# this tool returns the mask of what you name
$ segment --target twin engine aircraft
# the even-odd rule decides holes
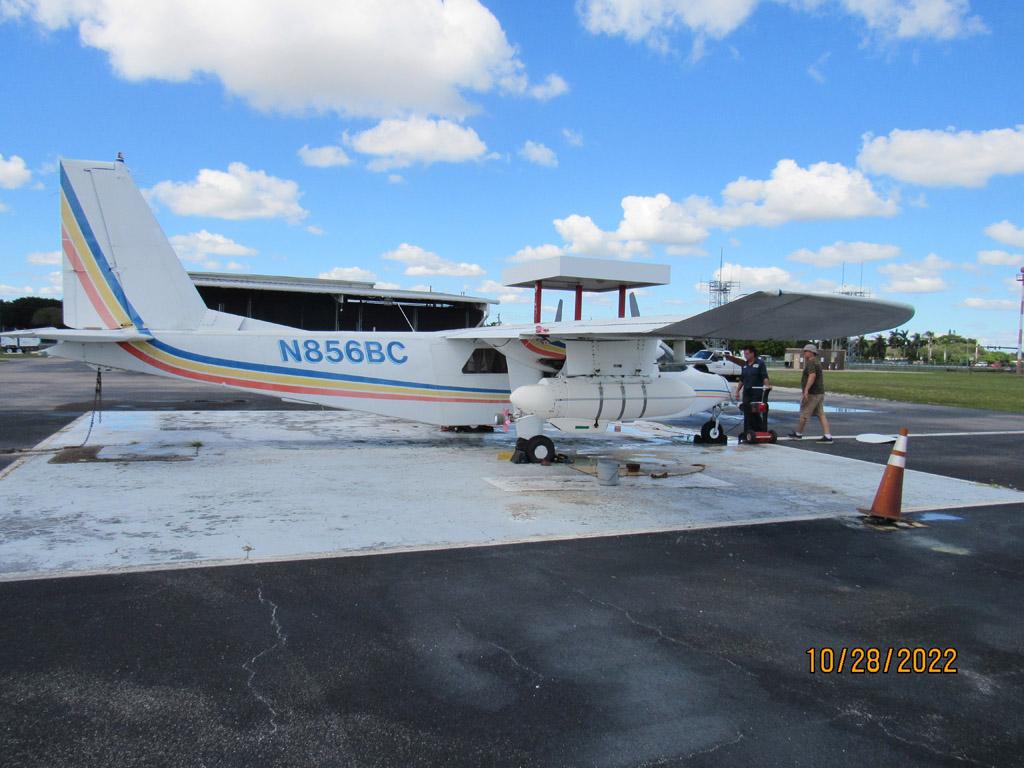
[[[835,338],[898,327],[914,315],[909,305],[841,296],[782,292],[757,292],[693,317],[638,317],[522,325],[505,325],[433,332],[313,332],[208,309],[160,227],[123,160],[112,162],[63,160],[60,165],[61,244],[63,264],[64,329],[38,329],[20,334],[58,341],[48,353],[97,366],[218,384],[244,391],[443,426],[484,425],[503,422],[514,413],[518,449],[534,462],[554,458],[554,443],[543,431],[548,424],[560,431],[603,430],[613,422],[715,413],[732,400],[724,378],[690,367],[674,372],[659,371],[660,340],[679,338]]]

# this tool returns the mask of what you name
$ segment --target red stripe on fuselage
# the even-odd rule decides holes
[[[202,373],[176,367],[151,357],[130,344],[122,342],[118,345],[133,356],[149,365],[176,376],[210,382],[252,389],[305,394],[323,395],[339,397],[426,402],[494,404],[506,404],[508,399],[481,400],[450,397],[432,397],[398,394],[383,394],[363,392],[340,392],[332,389],[254,381]]]

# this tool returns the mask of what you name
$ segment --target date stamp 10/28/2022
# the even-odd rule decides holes
[[[826,647],[809,647],[805,652],[808,658],[808,673],[813,674],[884,674],[892,672],[899,674],[956,674],[957,649],[950,647],[857,647]]]

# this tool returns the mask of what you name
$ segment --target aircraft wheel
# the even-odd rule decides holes
[[[750,444],[753,444],[757,442],[756,433],[754,430],[748,430],[743,433],[743,441]]]
[[[774,444],[775,443],[777,443],[778,439],[778,435],[774,430],[770,430],[769,432],[770,438],[770,442]]]
[[[700,432],[700,436],[704,442],[713,442],[718,436],[718,432],[721,430],[716,430],[714,420],[709,420],[702,425]]]
[[[543,435],[538,435],[529,439],[527,443],[526,450],[527,455],[532,462],[540,463],[546,460],[553,461],[555,457],[555,449],[553,441],[549,438]]]

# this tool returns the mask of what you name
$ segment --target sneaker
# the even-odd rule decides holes
[[[788,432],[788,437],[796,439],[802,439],[802,434],[801,434],[794,432],[790,432],[789,434]]]
[[[824,436],[820,438],[818,442],[822,443],[831,444],[834,442],[833,438],[829,436]]]

